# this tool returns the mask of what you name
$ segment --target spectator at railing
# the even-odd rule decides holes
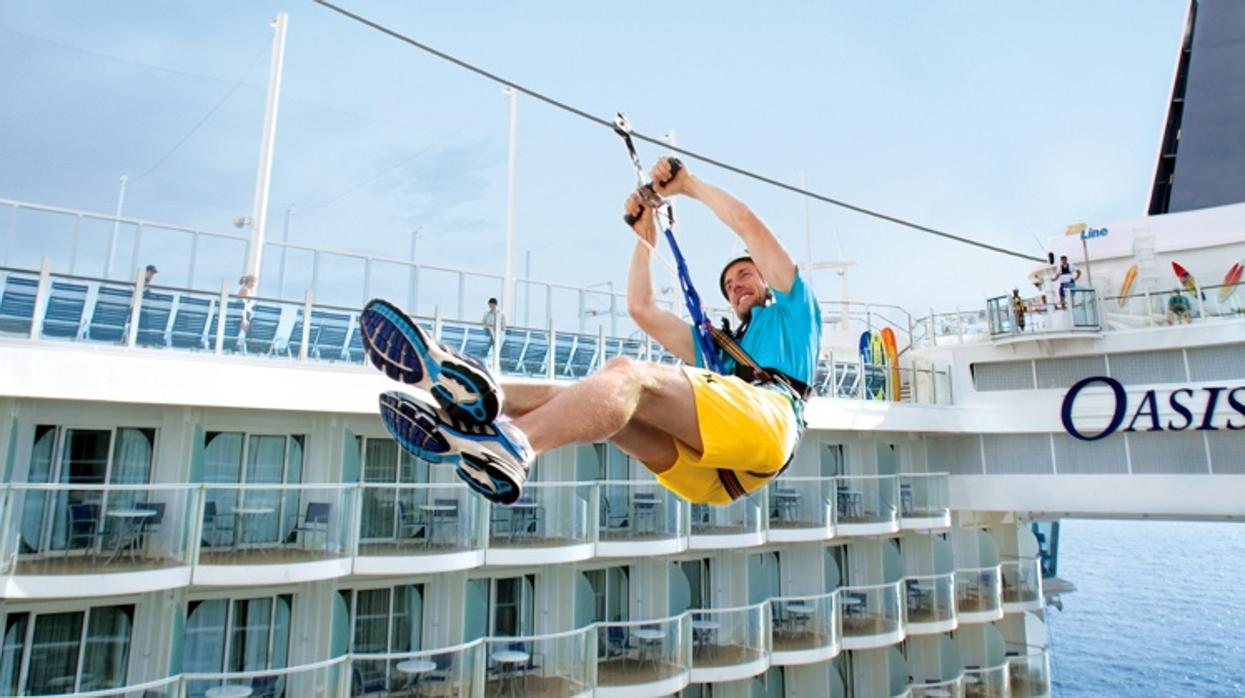
[[[153,264],[149,264],[145,267],[144,280],[144,287],[149,287],[153,281],[158,272],[158,268]]]
[[[487,302],[488,308],[482,319],[482,324],[486,327],[489,337],[489,346],[486,352],[491,350],[496,340],[494,333],[498,331],[504,332],[506,324],[506,319],[504,314],[498,307],[498,301],[495,297],[490,297]]]
[[[243,305],[242,318],[240,328],[242,336],[246,334],[249,328],[249,322],[251,318],[253,301],[251,298],[254,294],[256,288],[257,280],[256,276],[247,274],[240,278],[239,283],[239,288],[234,295],[243,301]]]
[[[1176,290],[1168,301],[1166,319],[1168,324],[1175,324],[1178,322],[1190,323],[1192,319],[1191,304],[1189,298],[1178,290]]]
[[[1082,272],[1069,262],[1067,256],[1064,255],[1060,257],[1060,261],[1055,270],[1054,276],[1051,280],[1057,280],[1059,284],[1059,309],[1067,309],[1067,298],[1071,289],[1075,288],[1076,284]]]
[[[1013,289],[1010,301],[1013,313],[1015,324],[1015,332],[1023,332],[1025,328],[1025,315],[1027,311],[1026,301],[1020,297],[1018,289]]]

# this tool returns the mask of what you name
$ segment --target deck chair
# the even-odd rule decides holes
[[[142,346],[163,348],[168,346],[167,334],[173,311],[174,295],[148,291],[144,293],[140,307],[139,323],[136,342]]]
[[[305,545],[307,537],[313,534],[317,534],[323,537],[324,547],[328,547],[329,530],[332,508],[332,503],[326,502],[308,502],[303,518],[292,527],[289,535],[292,542]]]
[[[69,338],[77,338],[81,330],[85,303],[88,287],[84,284],[57,281],[53,281],[44,318],[42,333],[44,337]]]
[[[170,343],[175,348],[201,349],[204,347],[205,333],[213,304],[212,299],[187,295],[182,295],[178,298],[176,311],[170,333]]]
[[[526,330],[514,328],[505,328],[503,332],[501,344],[499,350],[499,365],[502,372],[512,374],[524,374],[522,366],[524,350],[526,349],[528,337]]]
[[[366,357],[362,339],[362,334],[357,322],[350,322],[350,336],[347,344],[346,355],[347,360],[353,363],[363,363]]]
[[[567,376],[571,375],[570,361],[577,343],[578,335],[554,332],[554,336],[552,356],[554,363],[554,376]]]
[[[472,326],[466,328],[466,334],[464,340],[464,349],[463,354],[483,362],[487,359],[493,346],[492,328],[476,327]]]
[[[15,275],[11,273],[6,276],[3,295],[0,299],[0,332],[19,334],[29,334],[33,317],[38,281],[36,277]]]
[[[238,344],[245,304],[241,299],[228,302],[226,310],[223,349],[227,351],[234,351],[238,350]],[[214,349],[217,339],[220,315],[221,311],[218,304],[212,315],[207,329],[208,335],[207,345],[209,349]]]
[[[547,331],[530,330],[528,335],[522,356],[520,360],[521,371],[526,375],[540,375],[544,373],[549,354],[549,335]]]
[[[281,307],[271,305],[255,305],[251,310],[251,315],[248,329],[245,336],[245,352],[253,354],[272,354],[277,332],[281,317]]]
[[[87,330],[87,338],[93,341],[120,343],[126,340],[126,330],[129,323],[132,308],[133,290],[128,288],[112,286],[99,286]]]

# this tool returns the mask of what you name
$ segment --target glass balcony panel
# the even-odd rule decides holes
[[[949,492],[947,475],[941,473],[927,474],[910,473],[901,475],[899,488],[900,502],[900,515],[904,518],[930,518],[949,516]]]
[[[934,576],[908,577],[904,581],[906,596],[906,618],[909,623],[938,623],[955,619],[956,604],[954,574]]]
[[[358,552],[359,556],[404,556],[454,553],[481,549],[483,539],[481,519],[486,504],[463,484],[450,484],[420,484],[380,485],[366,484],[361,486]]]
[[[816,649],[835,646],[839,640],[839,624],[836,617],[838,613],[837,596],[834,591],[825,594],[810,596],[773,598],[769,600],[772,622],[772,652],[784,652]]]
[[[94,486],[15,484],[10,486],[4,511],[4,556],[6,572],[16,575],[64,575],[148,571],[189,565],[189,512],[195,500],[195,491],[189,485],[98,485]]]
[[[956,605],[958,613],[974,613],[995,611],[1001,609],[1001,576],[999,566],[969,569],[959,569],[955,571],[956,587]]]
[[[216,696],[245,696],[275,698],[283,696],[305,696],[309,698],[333,698],[345,694],[349,675],[348,657],[342,657],[302,666],[279,669],[223,673],[183,674],[182,679],[186,698],[212,698]]]
[[[492,637],[485,641],[487,668],[485,693],[489,695],[533,695],[561,698],[590,694],[595,677],[593,655],[597,650],[597,627],[592,626],[575,631],[528,637]]]
[[[1007,651],[1009,656],[1008,665],[1008,682],[1012,698],[1038,698],[1049,695],[1051,691],[1050,681],[1049,658],[1045,648],[1031,645],[1016,645],[1008,642]]]
[[[946,681],[916,684],[910,685],[910,698],[963,698],[964,690],[961,677]]]
[[[599,485],[600,491],[598,521],[600,542],[619,542],[665,540],[678,538],[685,535],[685,518],[682,513],[684,502],[658,482],[603,481]]]
[[[85,673],[83,675],[83,686],[81,692],[51,693],[37,693],[46,698],[68,698],[72,697],[81,698],[162,698],[180,695],[178,691],[181,684],[181,676],[176,676],[123,687],[108,689],[90,689],[86,687]],[[25,695],[35,695],[35,693],[28,693]],[[10,698],[6,693],[5,698]]]
[[[749,607],[730,609],[703,609],[691,611],[691,626],[693,638],[693,665],[696,669],[745,664],[762,658],[766,651],[765,635],[768,628],[768,606],[763,602]]]
[[[404,696],[473,696],[482,694],[484,646],[483,641],[474,641],[460,646],[404,653],[382,654],[353,654],[349,674],[349,696],[387,695]]]
[[[214,485],[203,488],[202,522],[199,561],[200,565],[277,565],[339,559],[351,555],[347,545],[353,505],[354,488],[342,485]]]
[[[673,677],[690,670],[692,659],[692,638],[690,613],[675,618],[652,621],[635,621],[624,623],[598,623],[597,628],[597,686],[614,687],[650,683]]]
[[[1008,671],[1008,665],[1006,663],[997,667],[989,668],[966,668],[962,680],[965,698],[1009,698]]]
[[[897,476],[881,475],[883,476],[838,476],[836,483],[836,506],[838,517],[837,522],[841,524],[895,524],[900,496]]]
[[[590,515],[594,485],[578,483],[528,483],[518,501],[508,506],[494,506],[490,508],[489,547],[554,547],[587,544],[591,542]]]
[[[1001,565],[1003,603],[1030,603],[1042,601],[1040,560],[1036,557],[1030,558],[1005,558]]]
[[[700,504],[691,504],[691,536],[718,536],[725,535],[758,534],[762,531],[761,499],[757,497],[743,497],[725,506],[712,506]]]
[[[832,524],[833,511],[828,494],[833,485],[833,478],[819,478],[782,477],[765,488],[769,513],[769,525],[771,529],[825,529]]]
[[[845,586],[838,589],[839,601],[843,616],[842,625],[844,638],[866,637],[895,632],[900,629],[902,614],[900,594],[901,581],[891,584],[868,586]]]

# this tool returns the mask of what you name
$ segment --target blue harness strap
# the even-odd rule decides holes
[[[664,232],[667,241],[671,248],[676,265],[680,287],[684,297],[685,303],[695,329],[697,342],[706,368],[718,374],[723,374],[722,364],[711,331],[711,324],[705,316],[699,296],[693,284],[685,261],[672,230],[667,228]]]

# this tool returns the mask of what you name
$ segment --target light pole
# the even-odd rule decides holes
[[[251,294],[259,295],[258,282],[262,259],[273,157],[277,116],[288,14],[280,11],[271,24],[274,32],[265,114],[261,138],[261,145],[252,215],[252,225],[245,274],[256,277],[256,285]]]
[[[416,315],[418,310],[416,305],[419,279],[418,274],[418,264],[416,254],[417,243],[418,237],[424,226],[421,225],[411,231],[411,239],[410,256],[411,264],[409,278],[408,305],[408,312],[413,315]]]
[[[506,87],[504,91],[509,97],[509,143],[508,148],[506,234],[503,285],[501,292],[501,305],[503,313],[513,317],[513,304],[511,299],[512,273],[512,264],[514,241],[516,159],[517,111],[518,91],[511,87]]]

